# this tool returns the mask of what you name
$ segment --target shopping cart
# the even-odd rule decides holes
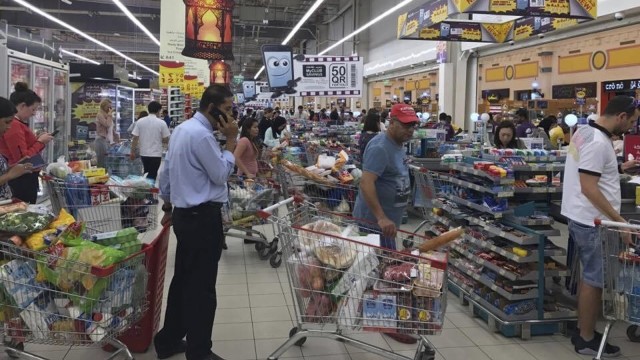
[[[0,344],[11,358],[47,359],[24,351],[24,344],[71,345],[104,347],[116,351],[108,359],[123,356],[130,360],[134,359],[130,350],[146,351],[151,343],[151,337],[159,324],[165,261],[160,250],[166,253],[169,231],[166,227],[158,238],[138,252],[113,265],[100,267],[66,258],[63,252],[38,252],[0,241],[0,340]],[[150,303],[147,299],[151,299],[152,311],[148,311]]]
[[[278,224],[297,321],[297,326],[290,331],[290,338],[268,358],[277,359],[294,345],[302,346],[308,337],[322,337],[348,344],[390,359],[405,359],[409,358],[346,336],[350,332],[369,331],[383,333],[412,335],[419,338],[419,344],[414,359],[435,359],[435,350],[425,336],[441,333],[446,309],[447,254],[438,252],[421,253],[417,251],[396,252],[379,247],[380,237],[367,229],[372,225],[344,216],[337,216],[317,208],[306,202],[294,206],[284,217],[269,216],[270,207],[264,210],[263,216]],[[410,236],[417,242],[428,240],[420,236],[399,231],[397,241]],[[293,198],[284,201],[294,202]]]
[[[600,240],[602,244],[604,261],[603,265],[604,277],[603,300],[603,314],[607,321],[598,353],[594,359],[598,360],[602,358],[603,351],[612,326],[618,320],[627,322],[631,324],[627,329],[627,335],[630,341],[639,342],[640,338],[639,326],[640,322],[640,267],[640,254],[636,253],[637,248],[628,245],[624,240],[626,238],[631,240],[633,244],[637,244],[638,236],[640,232],[640,222],[623,223],[601,220],[596,220],[595,224],[599,227]]]
[[[228,182],[229,196],[229,202],[224,208],[224,226],[225,236],[238,238],[255,242],[255,248],[261,260],[270,259],[271,266],[275,268],[279,267],[281,258],[275,255],[278,249],[278,239],[275,225],[266,222],[257,215],[258,211],[274,204],[280,195],[278,185],[271,180],[259,178],[250,180],[235,176],[231,176]],[[253,228],[265,224],[271,227],[275,236],[270,242],[262,231]]]
[[[147,236],[154,236],[154,232],[158,227],[158,201],[159,189],[151,187],[145,188],[98,184],[91,185],[87,183],[79,184],[68,183],[64,180],[46,176],[43,179],[49,195],[53,212],[57,214],[62,209],[66,209],[77,221],[85,223],[88,235],[117,231],[128,228],[135,228],[140,235],[139,237],[142,241]]]

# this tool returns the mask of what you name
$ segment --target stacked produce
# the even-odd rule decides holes
[[[0,322],[15,342],[22,342],[27,339],[37,341],[52,341],[61,340],[82,343],[100,342],[108,336],[117,333],[133,320],[132,315],[141,313],[144,304],[147,274],[140,255],[127,258],[140,250],[142,245],[138,239],[136,228],[125,229],[115,233],[86,235],[84,224],[78,222],[64,209],[55,217],[35,207],[20,203],[0,207],[0,250]]]

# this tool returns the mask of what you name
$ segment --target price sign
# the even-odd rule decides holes
[[[192,95],[192,97],[196,95],[197,95],[198,90],[199,86],[197,76],[193,75],[185,75],[185,82],[184,80],[185,88],[185,94]]]
[[[164,61],[160,61],[160,72],[159,83],[160,87],[179,86],[183,86],[185,74],[184,63],[178,62]]]

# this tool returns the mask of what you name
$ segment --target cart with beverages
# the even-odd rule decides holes
[[[417,337],[418,345],[414,359],[426,360],[435,358],[435,350],[426,336],[439,334],[442,329],[446,307],[446,285],[447,254],[441,252],[413,249],[398,251],[380,248],[380,236],[374,229],[374,225],[343,215],[325,211],[299,199],[290,198],[284,201],[295,204],[285,216],[270,215],[270,207],[260,213],[278,225],[291,293],[298,325],[290,331],[290,338],[268,358],[277,359],[294,345],[302,346],[308,337],[318,337],[336,340],[390,359],[410,359],[403,356],[353,338],[348,334],[366,331],[391,334],[402,334]],[[397,231],[396,243],[411,237],[413,243],[430,250],[429,240],[419,235]]]
[[[604,279],[603,298],[603,314],[607,321],[598,353],[594,359],[599,360],[603,357],[604,348],[610,333],[611,328],[616,321],[623,321],[630,324],[627,329],[627,335],[630,341],[640,343],[640,256],[637,252],[637,242],[640,231],[640,222],[633,222],[627,223],[599,220],[595,220],[595,225],[598,227],[602,246]]]

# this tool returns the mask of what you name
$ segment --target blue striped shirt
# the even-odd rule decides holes
[[[161,196],[164,201],[169,201],[175,206],[181,208],[193,207],[208,202],[228,202],[227,181],[234,169],[235,159],[231,152],[223,150],[214,136],[212,125],[202,113],[198,112],[193,118],[176,127],[171,136],[163,170],[159,177],[159,181]]]

